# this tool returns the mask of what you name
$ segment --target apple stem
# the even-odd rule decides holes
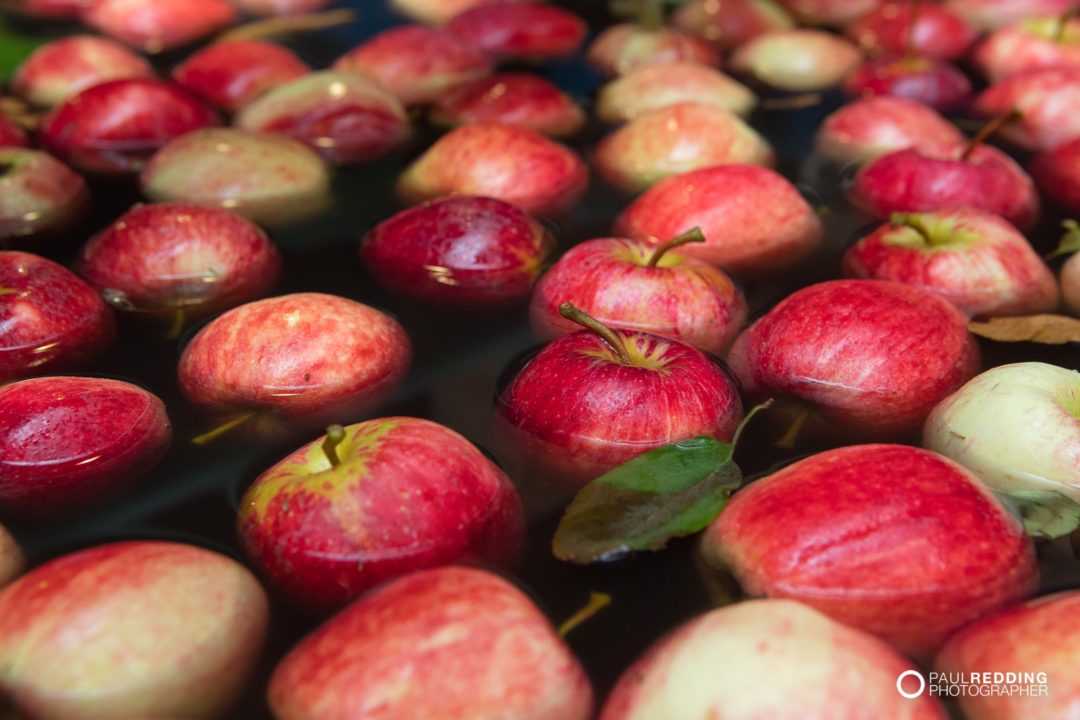
[[[1069,219],[1062,222],[1062,227],[1065,231],[1056,249],[1045,257],[1048,261],[1060,256],[1074,253],[1080,251],[1080,224],[1075,220]]]
[[[663,256],[669,251],[674,248],[691,243],[702,243],[706,241],[705,237],[700,227],[695,227],[690,230],[683,233],[671,239],[659,246],[649,259],[646,267],[655,268]]]
[[[328,427],[325,439],[322,444],[322,449],[332,468],[337,467],[342,463],[337,453],[337,447],[344,441],[346,434],[344,427],[339,424],[335,424]]]
[[[12,288],[4,287],[0,287],[0,296],[19,294],[19,290]]]
[[[173,321],[169,331],[166,337],[170,340],[174,340],[180,337],[186,322],[186,318],[184,308],[181,306],[175,309],[174,314]]]
[[[1012,110],[998,116],[987,123],[971,138],[964,150],[960,158],[961,161],[967,161],[977,148],[1005,126],[1019,119],[1022,115],[1019,109],[1013,108]]]
[[[322,12],[295,15],[258,20],[240,25],[218,36],[217,41],[227,41],[261,39],[321,30],[353,23],[358,17],[353,10],[341,9]]]
[[[595,319],[569,302],[565,302],[560,306],[559,311],[561,316],[581,326],[599,336],[616,354],[621,362],[628,365],[633,363],[629,352],[621,336],[616,332]]]
[[[744,417],[736,429],[731,441],[732,453],[736,448],[745,428],[754,417],[759,413],[772,407],[774,403],[774,399],[769,399],[764,402],[753,407]]]
[[[916,28],[922,9],[923,0],[912,0],[911,4],[909,24],[905,45],[905,57],[908,59],[916,58],[917,54],[915,46]]]
[[[1074,19],[1080,11],[1080,8],[1072,7],[1059,15],[1057,20],[1052,38],[1053,42],[1063,42],[1070,21]]]
[[[783,437],[776,441],[775,446],[782,449],[790,450],[795,448],[797,440],[810,416],[810,409],[806,407],[801,408]]]
[[[226,422],[207,432],[192,439],[192,443],[199,446],[207,445],[221,436],[244,424],[252,419],[257,414],[253,411],[236,417]]]
[[[577,627],[587,621],[612,602],[612,597],[605,593],[591,592],[589,600],[586,605],[576,612],[560,625],[557,631],[560,637],[564,637]]]

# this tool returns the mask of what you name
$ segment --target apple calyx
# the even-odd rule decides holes
[[[356,13],[348,8],[328,11],[269,18],[246,23],[224,33],[217,38],[216,42],[228,41],[265,39],[317,31],[350,24],[357,19]]]
[[[655,268],[663,256],[672,249],[690,243],[704,243],[706,239],[700,227],[695,227],[690,230],[683,233],[671,239],[659,246],[649,259],[646,267]]]
[[[344,441],[346,434],[344,427],[339,424],[335,424],[328,427],[326,435],[321,447],[332,468],[338,467],[341,463],[337,450],[338,446]]]
[[[561,316],[575,323],[592,332],[605,342],[616,355],[621,363],[630,366],[633,362],[625,343],[620,335],[571,303],[566,302],[560,305],[559,311]]]
[[[927,226],[925,222],[925,216],[920,213],[895,212],[890,215],[889,222],[891,228],[908,228],[915,231],[922,239],[926,245],[936,245],[935,239],[933,234]]]
[[[1059,245],[1054,251],[1045,256],[1049,260],[1065,255],[1074,253],[1080,251],[1080,223],[1072,219],[1068,219],[1062,222],[1062,228],[1066,231],[1060,240]]]
[[[646,29],[655,30],[664,26],[666,14],[664,8],[665,0],[609,0],[609,11],[615,16],[632,20]]]
[[[994,118],[984,125],[969,141],[960,157],[960,161],[964,162],[968,161],[976,149],[1004,127],[1009,124],[1018,120],[1022,117],[1022,113],[1018,108],[1014,108]]]

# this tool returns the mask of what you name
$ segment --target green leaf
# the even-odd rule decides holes
[[[1058,248],[1045,257],[1049,260],[1064,255],[1074,253],[1080,251],[1080,225],[1074,220],[1064,220],[1061,227],[1066,231],[1060,241]]]
[[[1067,536],[1080,526],[1080,504],[1063,494],[1048,490],[1018,490],[1005,493],[997,493],[1000,498],[1015,511],[1022,521],[1026,531],[1031,537],[1051,539]]]
[[[9,79],[15,69],[37,48],[53,38],[50,37],[35,36],[20,32],[14,28],[0,17],[0,79]]]

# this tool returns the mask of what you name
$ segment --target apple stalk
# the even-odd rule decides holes
[[[966,146],[960,158],[961,161],[968,161],[976,149],[1007,125],[1019,120],[1022,116],[1021,110],[1014,108],[1013,109],[991,120],[982,127],[970,140]]]
[[[344,441],[346,433],[344,427],[339,424],[335,424],[328,427],[326,437],[321,446],[324,453],[332,468],[340,467],[341,461],[337,451],[338,446]]]
[[[561,316],[594,333],[609,346],[623,364],[632,365],[632,360],[628,350],[621,336],[615,331],[601,323],[591,316],[567,301],[558,308]]]
[[[660,245],[650,258],[647,264],[648,267],[655,268],[664,255],[672,249],[678,247],[691,243],[704,243],[706,240],[700,227],[696,227],[675,237]]]

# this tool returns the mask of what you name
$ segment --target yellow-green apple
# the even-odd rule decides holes
[[[524,513],[514,485],[499,468],[465,438],[438,423],[415,418],[397,417],[373,420],[346,427],[334,426],[327,435],[302,447],[260,475],[241,498],[237,530],[242,547],[257,569],[293,604],[318,614],[336,611],[375,585],[420,569],[457,563],[478,562],[506,565],[516,561],[524,536]]]
[[[118,310],[174,316],[174,320],[211,314],[266,295],[274,286],[280,273],[281,259],[277,249],[262,230],[239,215],[222,209],[190,204],[166,203],[135,206],[80,249],[77,271]]]
[[[495,423],[501,450],[514,466],[527,467],[531,477],[543,479],[557,487],[575,488],[647,451],[701,435],[729,441],[744,412],[735,382],[713,359],[684,342],[638,331],[608,328],[567,302],[559,312],[588,329],[564,335],[542,348],[509,382],[496,402]]]
[[[882,0],[780,0],[778,1],[802,23],[813,25],[844,26],[862,16],[879,5]]]
[[[365,238],[361,246],[360,257],[377,282],[393,292],[429,302],[476,308],[495,307],[522,302],[527,296],[555,247],[555,241],[545,226],[514,205],[493,198],[463,195],[438,199],[404,211],[380,223]]]
[[[1041,362],[1023,362],[996,367],[981,373],[937,405],[927,419],[923,431],[923,446],[953,459],[971,470],[993,489],[1005,492],[1016,490],[1052,490],[1080,500],[1080,372]]]
[[[1060,285],[1063,299],[1066,306],[1074,315],[1080,316],[1080,254],[1074,254],[1063,264],[1060,274]]]
[[[392,7],[398,11],[416,20],[426,23],[436,25],[444,24],[455,16],[472,8],[491,4],[507,2],[531,2],[536,0],[391,0]]]
[[[727,360],[746,391],[756,397],[785,397],[804,405],[839,431],[862,437],[883,439],[916,433],[935,405],[979,372],[979,349],[966,327],[967,317],[938,295],[922,289],[890,281],[868,280],[836,280],[813,285],[791,294],[739,336]]]
[[[949,640],[935,661],[934,670],[954,679],[980,677],[989,670],[1007,673],[1017,679],[1013,683],[1008,677],[988,683],[975,682],[975,692],[966,692],[958,698],[957,703],[965,718],[985,720],[1030,720],[1034,718],[1070,718],[1080,702],[1080,684],[1076,671],[1080,658],[1080,592],[1071,590],[1038,598],[980,621],[962,630]],[[1001,692],[1014,684],[1019,686],[1015,692]],[[1021,692],[1030,687],[1032,692]]]
[[[681,30],[698,35],[723,48],[733,49],[758,36],[773,30],[791,29],[794,25],[794,21],[784,8],[772,0],[691,0],[677,9],[672,18],[673,25]]]
[[[165,456],[171,441],[171,427],[163,402],[154,394],[127,382],[103,378],[54,376],[17,381],[0,387],[0,514],[18,518],[58,516],[87,510],[108,501],[134,486]]]
[[[798,264],[817,248],[823,237],[823,226],[816,213],[789,181],[770,169],[749,165],[724,165],[681,174],[659,182],[639,197],[617,217],[613,235],[645,240],[659,244],[699,226],[705,237],[706,243],[684,246],[682,253],[728,270],[739,276],[758,277],[779,272]]]
[[[844,81],[844,90],[849,96],[856,97],[889,96],[900,97],[919,102],[942,112],[955,110],[967,105],[972,92],[971,82],[963,72],[946,61],[908,55],[883,55],[869,59],[856,68]]]
[[[569,209],[582,195],[588,183],[588,171],[580,157],[571,149],[527,128],[497,123],[472,123],[454,129],[441,138],[419,158],[406,168],[400,177],[397,186],[399,196],[408,203],[416,203],[452,194],[482,195],[510,202],[531,213],[553,214]]]
[[[0,239],[8,239],[62,230],[79,218],[88,207],[89,193],[85,180],[61,162],[45,152],[10,145],[0,147]]]
[[[186,202],[226,208],[260,224],[274,226],[290,224],[319,213],[330,204],[331,182],[329,169],[317,153],[301,142],[281,135],[222,128],[214,128],[184,135],[165,146],[151,159],[140,178],[143,195],[156,202]]]
[[[897,678],[916,666],[877,638],[836,622],[808,606],[789,600],[749,600],[699,615],[664,637],[624,672],[604,706],[599,720],[655,720],[659,718],[722,718],[726,720],[827,720],[841,718],[875,718],[895,720],[944,720],[948,717],[935,699],[927,695],[908,700],[896,691]]]
[[[991,32],[977,47],[971,56],[972,64],[991,82],[995,82],[1011,74],[1025,70],[1048,67],[1080,67],[1080,21],[1068,14],[1058,17],[1042,17],[1023,20]]]
[[[902,55],[941,60],[961,60],[978,38],[980,31],[945,6],[913,0],[894,1],[890,0],[879,5],[858,18],[845,28],[845,33],[868,53]]]
[[[28,376],[46,374],[83,366],[94,360],[111,344],[115,334],[115,316],[94,289],[63,266],[39,256],[17,251],[0,251],[0,383]]]
[[[1017,120],[1001,129],[1001,135],[1022,148],[1038,151],[1048,150],[1080,136],[1080,121],[1072,111],[1080,102],[1080,66],[1041,68],[1014,73],[995,83],[978,95],[975,101],[975,109],[985,117],[996,117],[1015,109],[1021,114]]]
[[[599,174],[610,184],[628,193],[639,192],[670,176],[716,165],[743,164],[770,166],[775,162],[775,156],[768,142],[737,115],[727,110],[704,104],[685,102],[644,113],[616,129],[597,145],[593,160]]]
[[[76,35],[51,41],[35,50],[17,69],[11,80],[12,91],[27,102],[40,107],[52,107],[94,85],[111,80],[131,78],[148,78],[153,76],[153,69],[148,61],[115,41],[90,35]]]
[[[741,116],[748,116],[757,104],[757,96],[745,86],[713,68],[693,62],[674,62],[657,65],[640,67],[611,80],[600,89],[596,102],[595,113],[602,122],[614,124],[632,119],[648,112],[684,102],[693,102],[725,109]]]
[[[191,55],[171,72],[176,83],[215,107],[228,112],[234,112],[274,88],[298,78],[309,72],[310,68],[291,51],[282,45],[261,40],[234,40],[216,42]]]
[[[827,89],[839,85],[862,61],[862,54],[856,45],[841,36],[815,29],[793,29],[768,32],[753,39],[738,48],[732,56],[730,66],[732,70],[779,90],[801,92]]]
[[[1033,18],[1059,16],[1075,7],[1075,0],[945,0],[944,7],[965,20],[980,30],[991,30],[1023,20]]]
[[[919,213],[896,213],[883,225],[863,237],[844,254],[844,273],[846,277],[892,280],[923,288],[941,295],[969,317],[991,317],[1032,314],[1052,311],[1059,303],[1059,293],[1055,277],[1024,236],[1001,217],[971,209],[956,208]]]
[[[450,127],[476,122],[518,125],[552,137],[575,135],[586,123],[586,115],[573,99],[552,82],[536,74],[520,72],[496,73],[447,94],[435,103],[429,113],[429,119],[436,125]]]
[[[862,163],[891,152],[903,149],[954,145],[958,147],[964,144],[965,138],[959,130],[933,109],[914,101],[888,96],[876,96],[851,101],[826,117],[816,134],[814,142],[816,151],[836,164]]]
[[[694,62],[717,68],[722,60],[717,49],[698,36],[667,27],[650,27],[634,23],[619,23],[603,30],[592,42],[587,49],[586,58],[591,65],[606,75],[617,76],[638,68],[675,62]]]
[[[438,100],[447,93],[489,75],[493,68],[491,59],[483,52],[465,43],[449,32],[416,25],[406,25],[385,30],[340,57],[333,65],[334,71],[359,74],[374,80],[407,106],[429,104]]]
[[[355,420],[374,409],[394,391],[407,372],[411,357],[411,345],[404,329],[393,318],[373,308],[345,298],[317,293],[299,293],[250,302],[220,316],[201,329],[186,347],[179,361],[179,383],[186,397],[199,408],[220,415],[247,415],[256,425],[309,428]]]
[[[530,318],[535,335],[546,341],[579,330],[580,326],[562,316],[559,309],[563,302],[570,302],[605,325],[673,338],[718,356],[724,355],[748,316],[746,300],[737,285],[722,271],[672,248],[693,240],[689,234],[658,247],[651,243],[620,238],[606,238],[590,240],[576,246],[560,258],[538,283],[530,300]]]
[[[1030,597],[1038,587],[1038,568],[1033,545],[1022,525],[971,472],[944,457],[923,449],[902,445],[854,445],[813,455],[755,482],[736,494],[701,539],[705,564],[717,572],[731,572],[748,595],[801,601],[838,621],[877,636],[915,658],[927,660],[953,632],[972,621]]]
[[[203,39],[233,23],[239,14],[229,0],[93,0],[84,3],[81,13],[81,20],[93,29],[147,53],[157,53],[188,45]]]
[[[224,716],[245,686],[263,646],[268,620],[267,595],[247,569],[228,557],[191,545],[153,541],[127,541],[98,546],[61,557],[34,569],[0,591],[0,690],[22,714],[40,720],[80,720],[94,718],[178,717],[203,718]]]
[[[500,59],[534,61],[573,56],[585,40],[589,28],[580,17],[564,9],[542,3],[492,3],[469,9],[451,19],[446,25],[446,29],[468,44]]]
[[[383,720],[587,720],[592,715],[592,690],[585,672],[533,602],[510,582],[483,570],[458,567],[423,570],[388,583],[348,607],[305,638],[279,664],[271,677],[268,693],[270,707],[277,720],[352,720],[362,716]]]
[[[309,145],[329,162],[340,164],[364,162],[388,153],[406,141],[410,134],[410,123],[403,107],[394,96],[366,77],[350,73],[324,71],[307,74],[273,89],[245,106],[234,118],[234,125],[244,130],[284,134]]]
[[[24,570],[25,560],[22,551],[14,537],[4,526],[0,524],[0,588],[4,587],[16,578]]]

